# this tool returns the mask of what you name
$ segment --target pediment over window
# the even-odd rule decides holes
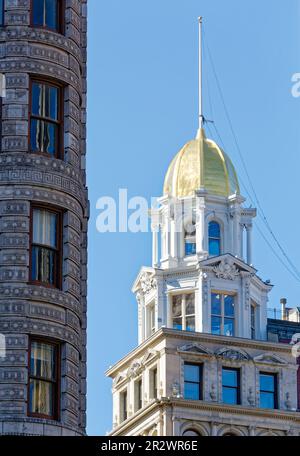
[[[132,291],[135,293],[139,291],[141,291],[144,295],[148,294],[157,288],[157,282],[155,277],[154,270],[151,268],[142,268],[133,286]]]
[[[141,362],[142,366],[144,366],[148,363],[155,360],[158,357],[159,353],[158,351],[149,349],[145,355],[144,356]]]
[[[186,344],[177,348],[177,351],[180,352],[187,352],[200,354],[209,355],[213,355],[213,352],[212,352],[208,349],[200,344],[196,343],[189,343],[191,344]]]
[[[245,361],[250,359],[249,355],[243,350],[236,348],[220,348],[216,353],[217,356],[222,358],[225,359],[233,361]]]
[[[241,260],[235,257],[230,254],[226,254],[216,257],[210,258],[206,260],[201,262],[201,267],[207,267],[213,271],[217,278],[228,280],[233,280],[239,276],[241,272],[256,273],[257,271],[252,267],[245,263]]]
[[[283,365],[287,364],[287,361],[272,353],[264,353],[260,355],[259,355],[254,358],[255,363],[272,364],[278,364]]]
[[[122,372],[123,373],[118,374],[113,381],[113,386],[115,387],[119,384],[123,382],[126,378],[126,373]]]

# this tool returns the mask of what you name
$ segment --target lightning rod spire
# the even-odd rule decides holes
[[[203,127],[204,122],[203,109],[203,103],[202,94],[203,84],[202,77],[203,79],[202,70],[202,17],[201,15],[198,19],[199,27],[199,129],[200,131]]]

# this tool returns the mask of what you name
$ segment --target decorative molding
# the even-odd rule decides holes
[[[257,356],[253,358],[253,359],[255,363],[270,364],[274,365],[275,364],[284,365],[289,364],[285,360],[281,358],[277,355],[272,353],[264,353],[262,354]]]
[[[213,352],[212,352],[204,346],[198,343],[189,343],[191,344],[186,344],[182,346],[179,346],[177,349],[178,352],[182,352],[195,353],[199,354],[212,356],[214,355]]]
[[[217,277],[218,278],[233,280],[240,275],[240,271],[235,265],[233,260],[228,258],[226,259],[222,259],[220,263],[212,269]]]
[[[218,350],[217,350],[216,354],[217,356],[227,360],[234,361],[248,361],[250,358],[248,354],[244,351],[240,349],[232,347],[233,348],[222,348]]]
[[[153,291],[157,289],[157,281],[153,276],[153,275],[146,272],[144,272],[141,277],[140,279],[140,283],[141,289],[144,294],[148,294]]]

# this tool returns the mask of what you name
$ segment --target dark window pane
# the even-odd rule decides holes
[[[174,295],[172,299],[172,313],[173,317],[178,317],[182,315],[182,295]]]
[[[56,30],[58,29],[58,9],[57,11],[58,5],[58,0],[45,0],[46,16],[46,23],[45,25],[49,28]]]
[[[3,25],[4,23],[4,0],[0,0],[0,25]]]
[[[186,298],[186,315],[194,315],[195,313],[195,295],[193,294],[187,294],[185,300]]]
[[[53,120],[58,120],[58,108],[59,88],[35,82],[32,85],[32,114],[40,117],[49,118]]]
[[[184,394],[184,398],[190,400],[200,400],[199,389],[199,384],[197,383],[190,383],[186,382],[185,385]]]
[[[43,26],[44,24],[44,0],[33,0],[32,7],[33,5],[33,25],[38,26]]]
[[[173,329],[182,330],[182,318],[174,318],[173,321]]]
[[[58,16],[59,0],[33,0],[33,25],[35,26],[46,27],[55,30],[59,30],[59,18]]]
[[[194,332],[195,330],[195,317],[186,317],[186,330],[189,331]]]
[[[231,404],[237,404],[238,402],[237,389],[233,388],[231,388],[223,387],[222,398],[224,403]]]
[[[210,222],[209,225],[209,237],[216,238],[220,238],[220,225],[216,222]]]
[[[57,137],[57,126],[54,124],[35,119],[31,119],[31,150],[34,152],[40,152],[47,153],[54,156],[56,151]]]
[[[234,315],[234,297],[230,295],[224,295],[224,300],[225,316],[229,317],[233,317]]]
[[[222,374],[222,382],[224,386],[238,387],[238,372],[235,370],[233,370],[223,369]]]
[[[210,239],[209,242],[209,255],[212,256],[219,256],[220,254],[220,240]]]
[[[260,407],[263,408],[269,408],[274,409],[275,407],[275,398],[273,393],[263,392],[261,392],[260,395]]]
[[[184,370],[184,377],[185,381],[194,382],[199,382],[200,380],[200,367],[196,365],[186,364],[185,363]]]
[[[38,380],[31,379],[30,382],[29,405],[29,409],[31,413],[42,414],[42,415],[53,416],[53,406],[54,402],[53,385],[50,383]]]
[[[55,360],[56,358],[56,350],[55,346],[35,341],[31,343],[30,376],[38,377],[49,380],[55,380],[56,372]]]
[[[56,260],[57,256],[55,251],[45,248],[37,246],[32,246],[32,263],[31,278],[33,281],[37,281],[53,285],[55,284],[55,270]]]
[[[185,254],[186,256],[191,255],[195,255],[196,253],[196,243],[188,242],[186,242],[185,245]]]
[[[221,317],[216,317],[212,316],[211,319],[211,328],[212,334],[219,335],[221,334]]]
[[[260,389],[264,391],[274,392],[275,388],[275,380],[274,375],[261,374],[260,377]]]
[[[211,298],[211,313],[214,315],[221,315],[221,295],[219,294],[212,293]]]
[[[224,335],[227,336],[234,336],[234,321],[233,319],[225,318],[224,321]]]

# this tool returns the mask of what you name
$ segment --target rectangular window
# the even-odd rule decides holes
[[[155,333],[156,328],[155,321],[155,304],[153,303],[146,305],[147,324],[146,331],[146,337],[150,337],[151,335]]]
[[[260,373],[260,408],[276,409],[278,408],[277,393],[277,375],[275,374],[264,373]]]
[[[0,0],[0,26],[3,26],[4,24],[4,0]]]
[[[140,379],[136,381],[134,386],[135,392],[135,412],[141,409],[143,405],[143,386],[142,379]]]
[[[158,395],[158,372],[157,368],[155,368],[150,371],[150,399],[157,399]]]
[[[43,153],[53,157],[60,158],[63,156],[62,149],[63,144],[62,137],[62,131],[63,125],[62,118],[62,88],[53,84],[32,80],[31,85],[30,124],[30,151],[36,153]]]
[[[222,397],[223,403],[230,404],[240,404],[240,373],[239,369],[223,368],[222,371]]]
[[[218,293],[211,293],[211,330],[212,334],[230,336],[234,336],[235,332],[235,296],[233,295]]]
[[[63,0],[32,0],[32,26],[37,27],[42,27],[54,31],[62,33],[63,31],[64,15]]]
[[[128,416],[128,410],[127,403],[128,399],[127,390],[124,391],[120,393],[120,422],[127,420]]]
[[[185,363],[184,368],[184,398],[188,400],[202,400],[202,365],[197,364]]]
[[[29,358],[30,362],[29,369],[29,390],[28,413],[30,416],[45,417],[51,419],[58,419],[59,381],[60,374],[59,371],[59,345],[57,344],[45,342],[37,340],[32,340],[30,344],[30,351]]]
[[[172,323],[174,329],[190,331],[195,331],[195,293],[184,294],[176,295],[172,296]]]
[[[31,218],[31,245],[30,268],[30,278],[32,282],[54,287],[61,288],[61,264],[62,260],[61,249],[62,225],[61,221],[62,213],[42,208],[33,207]]]

